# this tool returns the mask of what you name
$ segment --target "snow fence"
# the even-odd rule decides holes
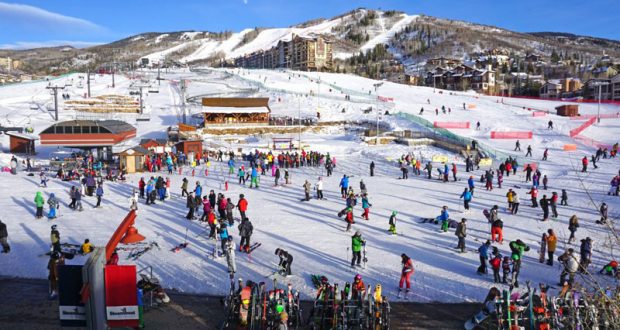
[[[582,132],[589,127],[595,123],[597,119],[595,118],[597,117],[592,117],[594,118],[591,118],[578,127],[574,129],[570,130],[570,137],[573,138],[580,134]]]
[[[433,123],[435,128],[456,129],[469,129],[470,127],[470,122],[438,122],[436,121]]]
[[[493,139],[532,139],[533,135],[533,131],[501,131],[503,132],[495,131],[491,131],[490,138]]]

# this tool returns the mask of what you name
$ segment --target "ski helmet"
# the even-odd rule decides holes
[[[361,231],[360,230],[356,230],[355,235],[357,236],[361,236]]]
[[[397,211],[392,211],[392,215],[395,216],[397,215]]]
[[[362,278],[360,274],[356,274],[358,275],[355,275],[354,280],[357,281],[361,281],[362,279]]]
[[[278,248],[275,250],[275,255],[279,255],[281,250]]]
[[[279,315],[280,314],[284,311],[284,309],[283,305],[279,304],[276,307],[276,311]]]
[[[57,226],[57,224],[56,226],[55,224],[51,226],[51,230],[56,230]]]

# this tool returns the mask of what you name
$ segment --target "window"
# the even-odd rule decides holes
[[[90,132],[91,134],[95,134],[99,133],[99,127],[97,126],[90,126]]]
[[[82,134],[90,134],[90,126],[85,126],[83,127],[82,128]]]
[[[65,127],[64,128],[64,134],[73,134],[73,127],[69,126]]]
[[[57,126],[55,129],[55,133],[58,134],[64,134],[64,127],[62,126]]]
[[[81,134],[82,130],[81,132],[81,127],[79,126],[74,126],[73,129],[73,134]]]
[[[55,132],[55,127],[53,126],[50,127],[41,132],[40,134],[54,134]]]

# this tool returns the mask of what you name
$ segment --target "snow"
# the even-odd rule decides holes
[[[183,62],[190,62],[196,60],[208,58],[219,53],[227,54],[231,52],[233,48],[239,44],[243,39],[243,37],[249,32],[253,29],[246,29],[238,33],[235,33],[228,39],[224,41],[213,41],[206,39],[201,40],[202,44],[196,51],[181,60]]]
[[[469,174],[465,173],[462,157],[432,146],[365,145],[358,135],[339,126],[326,128],[318,133],[303,133],[302,141],[306,149],[328,152],[338,160],[334,176],[326,177],[323,168],[290,169],[293,184],[275,189],[270,173],[262,177],[260,190],[248,189],[237,184],[234,176],[228,177],[226,164],[212,160],[207,177],[204,165],[199,166],[193,178],[188,168],[169,176],[172,181],[172,199],[151,207],[140,202],[136,227],[150,241],[157,241],[162,249],[147,253],[136,262],[139,268],[151,265],[165,287],[193,293],[224,294],[229,290],[224,259],[209,259],[214,244],[200,235],[205,229],[201,223],[185,221],[186,207],[179,188],[184,175],[190,180],[190,189],[197,180],[207,189],[222,192],[236,203],[239,194],[244,193],[249,203],[248,216],[254,224],[253,242],[263,242],[250,259],[244,254],[237,254],[238,277],[260,281],[274,270],[275,248],[283,248],[294,254],[293,277],[286,279],[308,299],[314,294],[308,274],[319,273],[339,282],[350,281],[358,271],[368,284],[381,283],[388,294],[396,289],[400,273],[400,253],[406,253],[413,259],[415,270],[412,286],[412,300],[448,302],[481,301],[492,284],[491,276],[477,276],[478,256],[475,252],[455,254],[456,237],[452,233],[439,234],[437,225],[418,223],[419,218],[436,217],[442,205],[448,205],[452,219],[468,218],[467,249],[477,249],[489,236],[489,226],[481,211],[497,204],[504,223],[505,244],[496,245],[504,255],[509,254],[508,242],[520,238],[532,248],[525,254],[520,280],[556,284],[561,270],[538,262],[539,236],[550,227],[554,229],[560,241],[556,257],[567,247],[579,248],[579,240],[588,236],[594,240],[593,269],[598,269],[612,258],[608,229],[595,223],[599,202],[607,202],[612,218],[617,219],[619,198],[607,195],[608,183],[618,170],[618,159],[600,160],[598,169],[586,174],[578,171],[580,157],[594,153],[594,147],[570,138],[568,132],[582,123],[551,114],[535,118],[527,108],[551,111],[563,102],[503,98],[483,96],[474,93],[450,92],[384,82],[377,95],[394,98],[394,102],[378,103],[373,85],[378,81],[349,75],[287,71],[212,69],[190,70],[164,72],[158,94],[146,94],[144,101],[151,111],[149,122],[136,121],[136,114],[116,114],[115,118],[124,120],[137,127],[138,137],[117,149],[127,149],[143,138],[163,138],[168,126],[178,124],[180,117],[180,100],[177,81],[182,78],[190,81],[186,92],[190,98],[202,95],[269,97],[273,116],[309,117],[321,110],[321,121],[375,122],[378,113],[363,113],[369,107],[415,115],[424,107],[422,118],[428,121],[470,121],[473,129],[451,131],[459,136],[473,139],[499,153],[513,154],[514,140],[490,140],[490,131],[532,130],[535,138],[521,141],[522,148],[532,145],[535,158],[525,159],[518,153],[520,163],[538,162],[551,187],[540,195],[567,189],[570,207],[559,207],[560,218],[547,223],[539,222],[541,211],[529,207],[523,173],[504,178],[504,188],[485,192],[478,182],[471,213],[463,213],[459,198]],[[128,197],[141,176],[150,177],[149,173],[130,175],[125,183],[106,183],[102,209],[94,209],[94,198],[84,197],[84,212],[74,212],[67,208],[69,183],[51,179],[48,188],[38,188],[38,177],[29,177],[22,172],[15,176],[2,172],[0,176],[0,189],[12,192],[0,200],[3,222],[7,223],[12,253],[0,256],[0,276],[47,278],[47,260],[38,256],[49,249],[49,232],[51,224],[57,224],[64,242],[81,243],[86,237],[97,246],[103,246],[129,210]],[[36,135],[53,123],[51,115],[44,107],[51,102],[46,80],[0,87],[0,125],[33,126]],[[360,229],[368,242],[368,268],[352,272],[349,267],[350,233],[344,233],[345,222],[335,214],[345,206],[339,195],[338,183],[343,174],[352,175],[351,184],[357,192],[361,178],[366,183],[372,205],[369,222],[360,218],[361,209],[356,205],[354,230]],[[461,181],[445,183],[410,174],[410,180],[396,180],[400,173],[395,161],[408,151],[426,161],[442,154],[457,164]],[[269,135],[231,137],[205,136],[206,145],[222,149],[264,150],[270,140]],[[52,191],[61,199],[60,218],[53,221],[33,219],[34,209],[32,199],[37,191],[42,191],[46,199]],[[91,85],[93,95],[128,94],[131,78],[116,75],[116,88],[111,88],[111,76],[97,75]],[[586,129],[584,135],[608,144],[617,143],[619,119],[603,119],[602,123]],[[302,202],[304,181],[316,182],[319,175],[324,178],[326,200]],[[507,187],[516,190],[521,198],[520,214],[516,216],[504,212]],[[382,115],[380,121],[395,130],[409,129],[420,130],[418,125],[401,117]],[[568,218],[575,213],[581,219],[576,243],[566,245]],[[37,143],[36,163],[42,163],[57,148],[42,146]],[[397,230],[401,235],[388,235],[388,217],[394,209],[398,211]],[[86,90],[73,84],[64,91],[79,100]],[[60,99],[60,120],[72,119],[80,115],[65,109]],[[85,74],[73,74],[52,80],[52,84],[62,85]],[[581,114],[597,114],[597,104],[580,104]],[[620,111],[616,105],[601,105],[601,113],[610,114]],[[186,236],[189,247],[175,254],[169,250],[184,241]],[[577,152],[563,152],[562,145],[576,142]],[[368,164],[372,159],[376,164],[376,176],[368,177]],[[550,149],[549,161],[541,162],[540,158],[545,147]],[[154,79],[156,71],[140,71],[144,79]],[[0,154],[0,165],[7,165],[11,154]],[[9,137],[0,134],[0,143],[7,148]],[[122,251],[121,264],[133,264]],[[555,131],[546,130],[549,119],[554,121]],[[463,110],[463,103],[476,105],[474,110]],[[199,113],[201,108],[189,105],[190,113]],[[605,277],[593,275],[598,282],[607,283]],[[441,114],[442,105],[451,110],[450,114]],[[238,244],[237,228],[230,230]],[[473,130],[477,121],[481,122],[481,131]],[[478,178],[483,171],[476,171],[471,175]],[[229,191],[223,191],[226,180],[229,184]],[[33,103],[40,110],[31,110]]]
[[[157,37],[156,38],[154,42],[156,43],[156,44],[161,42],[164,39],[170,35],[166,33],[165,33],[163,34],[162,34]]]
[[[367,51],[373,49],[376,45],[381,44],[389,44],[389,41],[393,38],[395,34],[405,29],[405,27],[414,21],[418,16],[416,15],[411,15],[401,14],[402,18],[396,23],[388,30],[383,29],[383,32],[377,35],[364,44],[361,48],[361,51]],[[383,20],[383,13],[380,13],[380,19]]]

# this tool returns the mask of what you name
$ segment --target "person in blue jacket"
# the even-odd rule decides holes
[[[443,180],[444,182],[448,182],[449,174],[449,168],[447,163],[444,163]]]
[[[461,194],[460,198],[463,198],[464,200],[464,208],[465,210],[469,210],[469,202],[470,202],[472,198],[472,193],[467,189],[469,188],[465,188],[463,193]]]
[[[491,243],[488,239],[485,243],[478,248],[480,263],[480,265],[477,271],[480,274],[487,274],[487,268],[486,261],[488,258],[489,249],[491,245]]]
[[[234,174],[235,164],[234,160],[233,159],[229,159],[228,163],[229,171],[229,175],[230,175]]]
[[[152,179],[150,179],[147,184],[146,189],[146,205],[155,204],[155,200],[153,192],[154,192],[154,183]]]
[[[436,223],[437,221],[441,221],[441,229],[443,232],[447,232],[448,231],[449,219],[448,207],[447,206],[443,206],[442,209],[440,216],[439,215],[436,219]]]
[[[99,184],[96,190],[97,203],[95,206],[95,208],[99,208],[101,207],[101,203],[102,197],[104,193],[104,191],[102,185],[103,184]]]
[[[346,196],[349,184],[349,178],[345,175],[343,175],[343,177],[340,181],[339,185],[341,189],[341,192],[342,198],[346,198]]]
[[[473,178],[473,176],[470,176],[468,180],[468,184],[469,190],[470,191],[472,196],[474,195],[475,182]]]
[[[225,251],[225,244],[228,239],[229,236],[227,228],[227,225],[225,221],[223,221],[219,223],[219,230],[218,230],[221,242],[221,245],[222,251]]]
[[[256,167],[254,165],[251,169],[251,178],[250,187],[251,189],[254,184],[255,188],[259,188],[258,181],[258,172]]]

